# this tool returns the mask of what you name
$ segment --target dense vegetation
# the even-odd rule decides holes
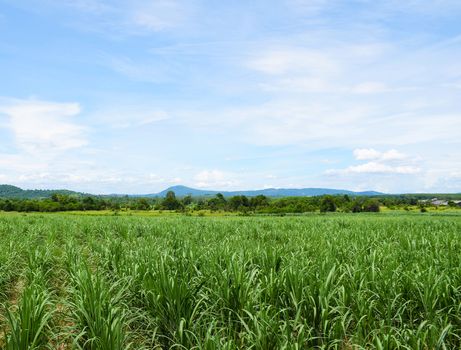
[[[461,345],[461,239],[461,216],[391,215],[376,214],[290,217],[243,217],[209,218],[179,216],[155,218],[118,216],[104,217],[27,214],[3,214],[0,218],[0,305],[0,348],[11,349],[129,349],[155,348],[162,349],[303,349],[307,348],[340,349],[459,349]]]
[[[72,195],[84,195],[80,193],[68,190],[41,190],[37,189],[31,190],[25,190],[15,186],[10,185],[0,184],[0,198],[25,199],[37,199],[50,198],[53,194]]]
[[[403,195],[395,196],[351,196],[347,195],[303,197],[270,198],[263,195],[248,197],[241,195],[226,197],[219,193],[212,197],[196,197],[186,196],[178,199],[173,191],[169,191],[164,198],[142,198],[123,196],[100,196],[74,195],[55,193],[48,198],[38,199],[0,198],[0,211],[39,212],[73,211],[92,210],[172,210],[186,212],[205,210],[250,213],[281,214],[286,213],[327,212],[378,212],[382,206],[392,209],[405,208],[418,205],[423,209],[432,205],[419,203],[419,199],[428,197]],[[460,207],[453,202],[453,207]]]

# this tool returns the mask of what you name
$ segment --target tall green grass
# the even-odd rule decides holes
[[[10,291],[13,299],[7,302],[5,309],[6,318],[5,343],[5,349],[11,350],[36,349],[42,349],[47,347],[51,338],[50,323],[53,313],[51,292],[48,289],[49,274],[50,270],[47,265],[50,258],[47,251],[34,250],[28,254],[28,262],[23,274],[16,281],[15,289]]]
[[[29,215],[0,218],[0,246],[9,248],[0,252],[0,261],[7,261],[0,270],[3,283],[3,317],[0,324],[5,335],[0,345],[9,349],[56,348],[62,344],[70,348],[93,349],[376,349],[455,349],[461,347],[461,217],[406,215],[320,215],[304,217],[242,217],[216,218],[184,217],[151,218],[131,217],[87,217],[52,215]],[[15,305],[11,298],[11,287],[20,277],[26,282]]]

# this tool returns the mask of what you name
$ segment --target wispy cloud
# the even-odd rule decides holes
[[[292,49],[283,49],[266,52],[252,59],[248,63],[248,67],[257,71],[268,74],[277,75],[289,73],[296,73],[303,72],[304,74],[309,73],[313,75],[323,75],[337,72],[338,68],[336,62],[329,57],[328,55],[321,51],[291,48]]]
[[[238,185],[240,181],[237,180],[235,175],[215,169],[216,170],[205,170],[201,171],[195,175],[194,180],[195,181],[194,185],[201,188],[225,188],[234,187]]]
[[[408,156],[394,149],[382,152],[376,150],[372,148],[367,149],[356,149],[353,151],[354,157],[358,160],[373,160],[386,161],[399,160],[406,159]]]
[[[150,1],[138,2],[139,4],[134,6],[132,13],[129,16],[128,20],[141,29],[150,30],[156,32],[166,30],[177,26],[184,21],[187,16],[185,3],[173,0],[159,0],[157,1]]]
[[[146,127],[150,125],[162,122],[170,119],[171,117],[169,113],[155,105],[155,103],[150,103],[131,101],[126,101],[117,105],[117,108],[104,106],[102,107],[96,108],[89,114],[89,118],[92,120],[94,125],[105,128],[107,131],[109,128],[120,129]]]
[[[400,166],[394,166],[378,162],[369,162],[362,164],[348,167],[344,169],[338,170],[328,170],[326,173],[330,175],[341,174],[398,174],[402,175],[415,174],[420,173],[421,169],[411,166],[404,165]]]
[[[360,148],[354,150],[353,154],[356,160],[361,161],[368,161],[364,163],[356,165],[352,165],[343,169],[330,169],[326,171],[326,175],[342,175],[365,174],[383,174],[406,175],[413,175],[421,172],[421,168],[416,165],[416,157],[410,157],[395,149],[391,149],[386,151],[379,151],[372,148]]]
[[[60,14],[61,20],[67,25],[71,25],[84,31],[96,32],[110,37],[125,36],[138,36],[171,30],[181,26],[187,21],[192,8],[190,1],[178,0],[134,0],[130,1],[116,0],[45,0],[45,2],[36,0],[18,1],[15,5],[34,12],[49,14]]]
[[[108,57],[103,63],[116,72],[128,78],[133,81],[142,82],[159,83],[163,83],[174,80],[174,74],[169,64],[161,61],[155,61],[152,58],[150,62],[140,62],[128,57]]]
[[[32,154],[56,154],[67,150],[81,147],[87,144],[85,136],[85,128],[74,122],[73,118],[79,115],[81,109],[78,103],[60,103],[30,99],[25,100],[9,99],[0,99],[0,112],[8,117],[9,121],[6,125],[14,135],[16,145],[22,151]]]
[[[180,177],[186,184],[213,187],[260,187],[267,182],[277,186],[319,186],[384,189],[441,189],[456,181],[461,162],[458,155],[460,122],[461,43],[459,17],[461,6],[459,1],[361,1],[315,0],[234,1],[230,2],[173,0],[1,0],[3,16],[0,49],[3,53],[0,74],[6,82],[0,95],[16,96],[47,95],[47,100],[18,98],[0,101],[0,163],[2,179],[22,179],[24,184],[68,184],[116,191],[120,187],[137,191],[144,186],[159,189]],[[267,180],[266,174],[276,174],[277,178]],[[145,177],[151,173],[160,174],[154,179]]]
[[[124,128],[141,127],[145,127],[149,125],[157,123],[169,119],[169,117],[167,113],[163,111],[152,111],[154,112],[144,111],[146,112],[141,112],[133,118],[127,118],[125,114],[125,118],[119,118],[118,121],[112,119],[111,123],[113,128]]]
[[[101,14],[112,11],[113,7],[107,1],[103,0],[63,0],[59,2],[54,1],[55,6],[65,6],[77,10],[89,13],[97,14]]]

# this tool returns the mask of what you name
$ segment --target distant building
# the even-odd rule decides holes
[[[448,201],[444,200],[440,200],[436,198],[434,198],[430,200],[430,202],[432,205],[439,206],[444,206],[448,205]]]
[[[428,204],[436,206],[447,206],[452,202],[456,204],[456,206],[457,206],[461,207],[461,200],[452,200],[454,201],[442,200],[437,198],[433,198],[431,199],[421,200],[417,201],[422,204]]]

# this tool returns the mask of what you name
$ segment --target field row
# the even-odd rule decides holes
[[[0,282],[1,326],[0,347],[8,349],[38,349],[48,347],[55,349],[152,349],[310,349],[398,349],[452,349],[461,347],[461,217],[350,215],[294,217],[233,217],[221,218],[175,217],[156,218],[140,217],[94,217],[51,215],[0,216]]]

